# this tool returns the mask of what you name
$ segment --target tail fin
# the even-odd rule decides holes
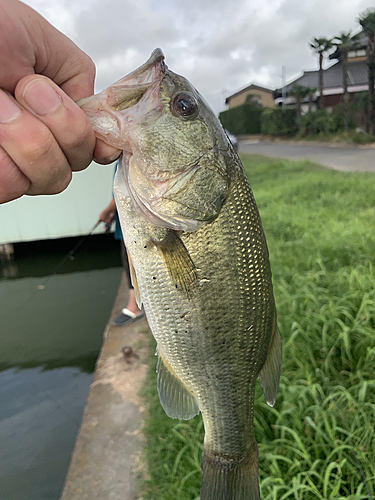
[[[252,450],[251,456],[246,457],[243,461],[239,462],[231,460],[225,457],[221,457],[217,455],[210,454],[204,450],[202,460],[202,470],[203,474],[200,500],[260,500],[260,496],[258,478],[258,451],[256,443],[254,438],[255,447]]]

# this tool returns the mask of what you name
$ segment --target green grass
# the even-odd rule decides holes
[[[280,329],[283,340],[283,369],[278,397],[274,408],[268,407],[258,386],[255,405],[255,430],[260,454],[259,471],[262,500],[368,499],[375,494],[375,271],[372,266],[375,258],[375,176],[368,174],[351,174],[328,170],[307,162],[293,162],[254,156],[243,156],[243,162],[249,177],[260,211],[269,247]],[[157,500],[198,500],[201,480],[200,460],[204,430],[199,416],[188,422],[174,421],[165,415],[159,403],[155,385],[155,364],[150,371],[145,397],[149,415],[145,428],[149,480],[144,484],[143,498]]]

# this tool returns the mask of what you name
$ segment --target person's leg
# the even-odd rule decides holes
[[[123,267],[125,273],[127,277],[129,288],[129,299],[126,308],[122,309],[121,313],[112,323],[117,326],[121,326],[131,322],[138,318],[143,316],[143,314],[138,307],[136,300],[135,293],[131,280],[129,263],[125,246],[122,241],[121,248],[121,255]]]

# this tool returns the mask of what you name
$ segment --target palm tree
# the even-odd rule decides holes
[[[310,88],[296,84],[294,84],[292,88],[289,92],[289,95],[294,96],[296,101],[296,115],[297,123],[299,123],[301,116],[301,100],[309,95],[310,91]]]
[[[308,111],[309,113],[312,112],[312,106],[314,97],[317,91],[317,88],[307,87],[306,86],[306,90],[308,99]],[[318,106],[319,104],[319,99],[318,101]]]
[[[348,130],[349,120],[349,104],[348,81],[348,52],[355,49],[359,47],[359,42],[360,34],[351,35],[351,30],[347,32],[341,32],[338,37],[334,37],[332,41],[336,45],[337,49],[340,53],[342,65],[343,81],[343,96],[344,118],[344,127],[346,132]]]
[[[322,109],[324,107],[323,84],[323,65],[324,53],[331,49],[333,45],[332,40],[325,37],[314,37],[312,41],[309,44],[310,48],[312,48],[319,56],[319,90],[320,96],[318,102],[318,109]]]
[[[368,36],[368,41],[366,50],[367,54],[367,63],[369,70],[368,75],[369,97],[369,103],[366,127],[367,131],[374,135],[375,111],[375,11],[369,9],[361,14],[360,13],[359,23],[362,27],[364,34]]]

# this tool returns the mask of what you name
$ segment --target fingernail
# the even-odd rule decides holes
[[[45,115],[55,111],[62,103],[62,99],[50,85],[45,80],[36,80],[30,82],[25,88],[23,95],[24,98],[29,107],[38,115]]]
[[[21,112],[21,108],[17,105],[14,99],[6,92],[0,90],[0,123],[9,123],[15,120],[19,116]]]

